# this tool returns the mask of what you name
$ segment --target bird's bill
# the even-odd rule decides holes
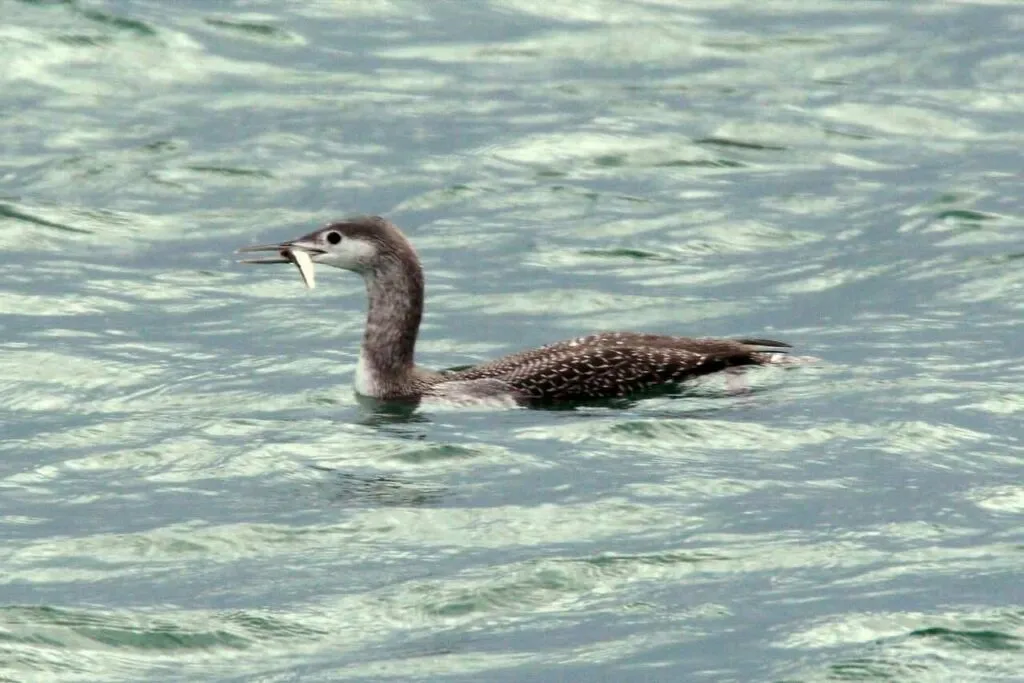
[[[252,264],[264,264],[293,263],[298,268],[304,284],[309,289],[315,288],[315,267],[311,257],[311,253],[321,253],[320,250],[311,250],[293,243],[283,243],[279,244],[255,245],[238,249],[236,253],[245,253],[274,251],[278,252],[276,256],[270,256],[258,258],[242,259],[239,263]]]

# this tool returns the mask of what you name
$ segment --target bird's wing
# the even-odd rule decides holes
[[[766,353],[785,353],[785,344],[768,340],[739,340],[708,338],[695,338],[626,332],[606,332],[557,342],[531,350],[514,353],[467,369],[445,372],[446,376],[461,380],[497,377],[504,378],[523,372],[554,372],[553,367],[579,361],[582,370],[589,364],[602,368],[619,368],[621,363],[634,364],[634,372],[641,372],[655,384],[660,380],[654,379],[667,373],[678,372],[684,375],[704,374],[731,365],[759,364],[765,361]]]

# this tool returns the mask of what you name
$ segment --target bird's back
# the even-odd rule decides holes
[[[492,387],[503,386],[515,396],[529,400],[572,400],[622,397],[734,366],[767,364],[786,351],[788,345],[770,340],[740,340],[693,338],[626,332],[608,332],[553,343],[536,349],[516,353],[470,368],[442,373],[440,383],[456,382],[470,384],[475,380],[491,380],[485,383]]]

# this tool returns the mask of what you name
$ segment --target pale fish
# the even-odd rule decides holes
[[[297,266],[305,286],[309,289],[315,288],[315,266],[309,254],[305,250],[299,249],[284,249],[279,253]]]

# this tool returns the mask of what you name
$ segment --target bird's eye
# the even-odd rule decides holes
[[[337,232],[332,231],[326,235],[326,239],[330,244],[335,245],[339,243],[342,239],[341,235]]]

